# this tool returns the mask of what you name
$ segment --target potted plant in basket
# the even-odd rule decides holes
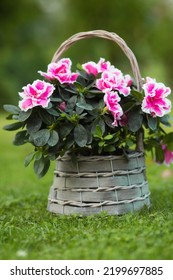
[[[69,200],[74,213],[79,209],[96,209],[105,206],[104,210],[110,209],[110,213],[121,213],[129,211],[129,205],[137,202],[140,209],[142,200],[149,206],[149,193],[145,173],[145,163],[140,164],[140,159],[145,151],[150,151],[155,162],[170,164],[173,160],[173,132],[166,133],[163,126],[171,126],[169,114],[171,110],[171,102],[168,98],[171,92],[170,88],[152,78],[141,79],[136,59],[124,42],[118,35],[104,31],[95,31],[76,34],[65,42],[56,53],[53,60],[48,66],[47,72],[39,71],[41,78],[23,87],[19,94],[20,98],[18,106],[10,105],[4,105],[4,109],[11,114],[6,118],[16,120],[11,124],[5,126],[5,130],[20,130],[16,133],[13,144],[22,145],[26,143],[33,145],[33,151],[25,158],[25,166],[29,165],[32,160],[34,164],[34,171],[40,178],[48,171],[51,160],[60,159],[60,169],[55,170],[55,181],[59,180],[57,184],[61,185],[59,195],[70,192],[72,196],[63,198],[58,197],[57,186],[52,189],[57,192],[50,199],[59,210],[51,210],[55,212],[66,213],[64,209]],[[124,74],[114,65],[102,58],[97,62],[90,61],[82,64],[78,64],[76,69],[72,70],[72,61],[68,58],[59,58],[62,52],[68,48],[73,41],[92,36],[104,37],[119,44],[130,60],[135,79],[128,74]],[[98,203],[97,199],[90,199],[88,205],[87,198],[81,200],[81,191],[83,195],[92,190],[82,191],[82,180],[74,192],[75,187],[73,182],[73,190],[69,190],[69,186],[64,185],[63,177],[67,182],[69,178],[96,178],[97,182],[92,194],[92,198],[100,191],[102,196],[106,191],[99,181],[101,173],[103,178],[120,176],[130,176],[130,186],[125,183],[110,183],[111,190],[118,193],[121,188],[132,191],[136,188],[137,192],[141,191],[140,199],[135,198],[140,196],[135,191],[135,196],[131,196],[129,202],[127,197],[112,199],[102,198]],[[82,163],[85,158],[90,158],[89,164],[91,168],[82,171]],[[100,157],[102,164],[101,171],[97,170],[93,177],[93,169]],[[142,182],[132,182],[134,174],[142,173]],[[129,162],[131,158],[138,163],[127,175],[127,171],[133,164]],[[80,195],[80,199],[76,205],[74,202],[74,193]],[[103,170],[106,163],[105,159],[109,160],[110,170]],[[120,159],[120,164],[116,160],[116,169],[114,165],[116,159]],[[67,164],[64,172],[62,169],[65,163]],[[120,210],[112,210],[116,205]],[[125,165],[122,166],[122,158]],[[110,174],[102,174],[104,171]],[[92,203],[97,203],[93,207]],[[71,209],[66,212],[71,213]]]

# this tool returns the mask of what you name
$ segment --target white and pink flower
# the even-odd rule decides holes
[[[119,102],[121,99],[117,93],[112,91],[108,92],[106,92],[104,96],[104,101],[107,108],[112,114],[114,118],[114,123],[113,121],[112,125],[117,126],[118,124],[119,119],[120,121],[122,114],[123,116],[123,111],[121,106],[120,106]]]
[[[167,145],[163,144],[162,145],[162,149],[164,152],[164,162],[168,167],[172,162],[173,164],[173,151],[171,151],[167,149]]]
[[[57,80],[62,84],[66,83],[69,84],[73,84],[76,80],[79,74],[77,73],[72,73],[71,71],[71,67],[72,63],[70,59],[66,58],[60,60],[56,63],[54,62],[49,64],[48,67],[47,72],[38,71],[38,73],[39,73],[47,79],[51,81],[53,80]]]
[[[82,65],[83,69],[85,70],[87,74],[91,74],[95,76],[97,76],[98,72],[99,74],[99,69],[98,64],[94,63],[96,62],[91,61],[83,64]]]
[[[50,101],[50,97],[55,89],[53,85],[44,81],[38,80],[37,80],[32,83],[33,84],[27,84],[29,85],[23,87],[23,92],[20,92],[19,94],[22,99],[23,100],[19,101],[19,106],[22,111],[26,111],[34,107],[39,106],[46,108],[48,105]]]
[[[157,83],[156,80],[148,77],[146,78],[146,82],[143,86],[145,96],[142,103],[142,108],[143,112],[150,114],[154,117],[159,116],[157,117],[161,117],[163,116],[171,111],[171,102],[170,100],[166,98],[171,92],[170,88],[165,86],[163,83]]]
[[[97,76],[98,73],[101,73],[107,70],[113,69],[111,70],[115,69],[113,65],[112,67],[109,61],[105,61],[105,59],[104,58],[100,58],[99,62],[97,63],[96,63],[92,61],[90,61],[86,63],[82,64],[83,69],[89,74],[94,74],[92,75]]]
[[[127,73],[124,77],[125,84],[129,87],[131,87],[133,83],[133,81],[130,75],[128,74]]]
[[[112,71],[110,70],[114,71],[112,70],[116,68],[112,65],[111,64],[109,61],[105,61],[105,59],[104,58],[100,58],[99,63],[98,61],[98,66],[99,72],[103,72],[107,70],[108,71]]]
[[[118,91],[121,94],[125,96],[129,95],[131,90],[130,87],[131,84],[129,76],[123,76],[122,72],[118,69],[115,68],[113,71],[109,71],[107,70],[102,73],[101,78],[96,80],[96,87],[100,90],[106,93],[107,92],[114,90]]]

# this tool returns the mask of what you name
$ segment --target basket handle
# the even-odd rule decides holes
[[[119,45],[119,46],[125,54],[129,60],[131,65],[131,67],[135,80],[137,88],[137,90],[141,91],[142,89],[142,80],[137,60],[134,54],[131,49],[127,46],[126,42],[119,36],[115,33],[110,32],[103,30],[93,30],[95,31],[90,31],[77,33],[69,38],[60,45],[60,46],[55,53],[52,59],[52,62],[57,62],[60,58],[63,53],[69,49],[71,45],[80,40],[83,39],[94,37],[98,37],[113,41],[114,42]]]
[[[72,45],[76,42],[82,39],[90,38],[94,37],[98,37],[113,41],[115,43],[120,47],[127,57],[129,59],[131,67],[133,73],[137,88],[138,92],[142,90],[142,86],[143,84],[139,68],[137,60],[134,54],[131,49],[127,46],[126,42],[118,35],[115,33],[110,32],[103,30],[95,30],[93,31],[89,31],[77,33],[72,36],[62,43],[55,53],[52,59],[52,62],[57,62],[60,58],[63,53],[69,49],[71,45]],[[144,151],[143,140],[143,131],[141,127],[141,130],[137,133],[136,140],[136,150],[139,151],[143,152]]]

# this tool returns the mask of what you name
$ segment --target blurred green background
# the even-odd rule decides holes
[[[172,76],[173,66],[173,42],[172,38],[173,30],[173,0],[109,0],[105,1],[99,0],[88,0],[84,1],[78,0],[24,0],[7,1],[0,1],[0,106],[2,110],[2,104],[7,103],[18,103],[18,93],[24,85],[31,82],[39,77],[36,71],[41,70],[45,71],[54,53],[60,44],[66,39],[75,33],[82,31],[97,29],[104,29],[109,31],[118,33],[126,42],[136,55],[140,68],[143,77],[148,76],[155,77],[158,81],[162,81],[173,89],[173,82]],[[123,71],[129,72],[130,68],[129,64],[123,53],[111,42],[101,39],[94,38],[86,40],[80,41],[67,52],[64,57],[70,56],[74,65],[78,62],[85,62],[89,60],[97,60],[101,57],[111,60],[111,62]]]

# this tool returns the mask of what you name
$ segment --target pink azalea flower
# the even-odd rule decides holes
[[[164,162],[168,167],[172,162],[173,164],[173,151],[171,151],[167,149],[167,145],[163,144],[162,147],[162,148],[164,152]]]
[[[131,87],[133,82],[133,81],[130,75],[128,74],[124,76],[125,84],[129,87]]]
[[[107,70],[115,69],[115,68],[113,65],[112,67],[109,61],[106,61],[106,63],[104,58],[100,58],[99,63],[98,61],[98,66],[99,72],[103,72]]]
[[[170,100],[166,98],[171,92],[170,88],[165,86],[163,83],[157,83],[156,80],[148,77],[146,78],[146,82],[143,86],[145,96],[142,103],[142,108],[143,112],[150,114],[154,117],[159,116],[157,117],[161,117],[163,116],[171,111],[171,102]]]
[[[123,111],[119,103],[120,99],[119,95],[115,92],[106,92],[104,96],[104,101],[108,110],[111,112],[114,118],[114,122],[112,124],[115,126],[119,125],[118,124],[118,120],[120,120],[122,115],[123,115]]]
[[[99,72],[99,68],[97,64],[95,62],[91,61],[89,62],[88,62],[84,64],[82,64],[83,69],[88,73],[86,74],[93,74],[95,77]]]
[[[127,125],[128,123],[128,118],[126,114],[123,114],[120,120],[119,121],[119,125],[122,127]]]
[[[107,70],[114,69],[115,69],[113,65],[112,67],[109,61],[105,62],[105,59],[104,58],[100,58],[99,62],[97,63],[96,63],[92,61],[88,62],[84,64],[82,64],[83,69],[89,74],[93,74],[95,76],[99,73],[101,73]]]
[[[59,109],[63,111],[65,111],[66,107],[66,103],[65,102],[61,102],[59,105]]]
[[[38,71],[38,74],[39,73],[47,79],[50,80],[57,80],[62,84],[66,83],[71,84],[73,84],[76,80],[79,74],[77,73],[72,73],[71,70],[71,66],[72,64],[70,59],[67,58],[59,60],[56,64],[55,62],[51,63],[48,65],[48,69],[46,73],[41,71]]]
[[[125,96],[129,95],[131,90],[129,85],[129,79],[125,78],[120,70],[119,70],[115,68],[114,71],[104,71],[102,74],[101,78],[96,80],[96,87],[102,91],[104,92],[108,92],[113,90],[117,90],[119,93],[124,95]]]
[[[23,92],[20,92],[19,94],[22,99],[23,100],[19,101],[19,106],[22,111],[26,111],[36,106],[40,106],[44,108],[47,107],[50,101],[50,97],[55,89],[53,85],[44,81],[38,80],[37,80],[32,83],[33,84],[27,84],[29,85],[23,87]]]

